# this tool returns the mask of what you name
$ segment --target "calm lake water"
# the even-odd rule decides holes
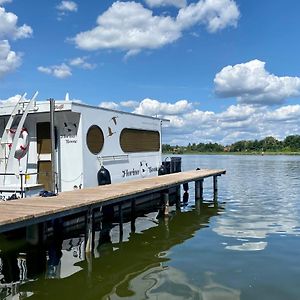
[[[218,156],[192,155],[182,157],[183,170],[195,169],[196,167],[226,169],[228,173],[218,179],[219,194],[217,207],[212,203],[212,179],[206,179],[204,183],[204,204],[195,206],[193,185],[190,183],[189,200],[180,210],[172,209],[169,219],[156,219],[157,212],[149,213],[137,219],[135,232],[131,230],[130,222],[125,224],[123,238],[120,242],[118,226],[113,227],[106,239],[97,230],[96,239],[96,247],[94,255],[84,256],[84,236],[80,229],[61,240],[57,239],[45,248],[27,247],[22,240],[14,241],[0,237],[0,299],[181,299],[223,300],[236,299],[262,299],[279,300],[300,299],[300,184],[300,156]]]

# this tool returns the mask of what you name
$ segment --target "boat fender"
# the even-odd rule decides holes
[[[111,184],[111,179],[110,172],[103,166],[101,166],[101,167],[97,174],[98,183],[99,187],[100,185],[104,185]]]
[[[158,176],[165,175],[166,174],[166,170],[164,166],[162,165],[161,165],[158,170]]]
[[[28,132],[26,128],[24,128],[21,130],[21,134],[19,139],[17,145],[14,157],[19,160],[25,156],[28,150],[29,146],[29,141]],[[16,131],[15,129],[10,129],[9,133],[10,133],[12,141]],[[12,143],[11,143],[8,145],[10,149],[12,147]]]

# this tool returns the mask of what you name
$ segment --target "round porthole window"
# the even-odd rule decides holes
[[[88,148],[91,153],[96,155],[97,154],[102,150],[104,142],[104,136],[102,131],[101,128],[96,125],[92,125],[89,129],[87,133],[86,141],[87,145]]]

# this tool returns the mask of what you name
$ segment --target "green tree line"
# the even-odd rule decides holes
[[[179,145],[172,146],[168,144],[162,144],[162,152],[182,153],[205,152],[203,153],[230,152],[261,152],[300,152],[300,135],[291,135],[286,137],[283,141],[278,140],[271,136],[265,138],[261,140],[244,140],[238,141],[230,145],[225,146],[217,143],[190,143],[186,146],[177,146]]]

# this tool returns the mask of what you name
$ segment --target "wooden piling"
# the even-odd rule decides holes
[[[181,206],[181,187],[179,184],[176,188],[176,209],[179,210],[180,210]]]
[[[218,197],[218,191],[217,180],[217,176],[213,176],[213,199],[216,204]]]
[[[205,180],[201,179],[197,181],[195,181],[195,198],[196,202],[198,200],[202,201],[203,199],[203,181]]]
[[[29,244],[37,246],[38,245],[42,245],[46,239],[46,223],[43,222],[43,223],[34,224],[26,227],[26,240]]]
[[[122,204],[121,202],[118,206],[119,220],[119,242],[122,242],[123,238],[123,215]]]
[[[136,229],[135,225],[136,215],[136,203],[135,199],[132,199],[131,204],[131,232],[134,233],[135,233]]]

